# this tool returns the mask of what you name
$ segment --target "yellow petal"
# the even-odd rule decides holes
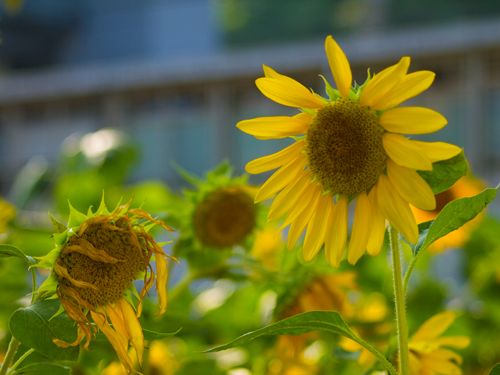
[[[458,354],[450,350],[441,348],[441,349],[436,350],[424,356],[426,359],[430,359],[440,361],[453,361],[459,364],[462,364],[463,360],[461,356]]]
[[[439,337],[434,339],[440,346],[446,346],[460,349],[465,348],[470,345],[470,338],[466,336],[447,336],[443,337]]]
[[[270,177],[263,185],[257,194],[255,198],[255,203],[263,201],[272,197],[275,193],[279,191],[292,182],[300,173],[304,168],[307,163],[307,158],[305,154],[300,154],[294,159],[288,163],[283,166]]]
[[[156,289],[158,293],[160,311],[154,316],[158,316],[162,314],[166,311],[167,303],[167,294],[166,287],[168,275],[168,264],[166,259],[163,254],[162,254],[157,251],[155,251],[156,268],[157,272],[156,285]]]
[[[83,288],[87,288],[92,289],[98,291],[99,289],[98,287],[93,284],[87,282],[74,279],[70,274],[69,276],[68,270],[63,266],[61,266],[57,261],[54,265],[54,270],[57,275],[66,279],[71,282],[74,286]]]
[[[304,121],[304,117],[300,117],[294,116],[295,117],[283,116],[276,116],[274,117],[263,117],[241,121],[236,125],[241,131],[254,136],[259,139],[265,140],[266,139],[277,139],[303,134],[305,133],[309,123]]]
[[[325,48],[327,56],[332,73],[334,79],[338,90],[342,96],[342,97],[347,98],[349,93],[352,81],[352,75],[349,63],[344,53],[332,37],[333,36],[327,36],[325,44]]]
[[[266,78],[260,78],[256,80],[256,85],[263,94],[270,99],[280,104],[297,108],[306,108],[316,110],[324,107],[325,105],[322,100],[314,95],[304,86],[293,79],[277,73],[269,67],[266,67]]]
[[[419,107],[403,107],[399,108],[395,108],[384,113],[379,119],[380,125],[388,131],[396,133],[413,134],[425,134],[434,132],[444,127],[447,123],[446,118],[437,112],[427,108]]]
[[[417,95],[429,88],[433,82],[435,75],[435,73],[428,71],[420,71],[403,76],[401,79],[376,105],[371,106],[372,109],[379,110],[395,107],[404,101]]]
[[[129,337],[123,319],[120,315],[123,315],[120,310],[120,314],[109,304],[106,307],[107,314],[110,320],[117,335],[121,342],[123,347],[127,349],[128,347],[128,343]],[[118,310],[121,308],[117,306]]]
[[[435,315],[423,323],[411,339],[411,341],[428,340],[436,338],[448,329],[455,319],[455,315],[452,311],[447,311]]]
[[[363,372],[365,372],[373,367],[373,366],[377,361],[377,359],[374,354],[373,354],[369,351],[367,349],[363,348],[357,360]]]
[[[460,147],[450,144],[442,142],[430,142],[412,141],[413,144],[421,149],[426,155],[429,160],[433,163],[438,161],[445,160],[449,159],[459,154],[462,150]]]
[[[425,355],[420,360],[423,367],[428,369],[436,373],[446,375],[461,375],[462,371],[459,367],[450,360],[442,359],[433,355]]]
[[[341,261],[344,253],[347,239],[348,226],[347,209],[347,201],[346,197],[341,197],[334,206],[331,214],[328,220],[329,225],[328,226],[325,238],[325,251],[327,260],[332,267],[339,267]]]
[[[297,156],[304,148],[305,140],[300,140],[285,148],[277,153],[267,156],[256,159],[248,163],[245,168],[246,172],[253,174],[256,174],[264,172],[280,167],[285,164],[289,162]]]
[[[324,242],[328,222],[324,218],[328,218],[333,208],[333,198],[330,192],[321,197],[317,208],[314,213],[308,225],[304,241],[303,250],[303,255],[305,260],[308,261],[312,260],[320,250]]]
[[[370,106],[368,107],[376,106],[384,97],[406,74],[410,63],[410,57],[403,57],[398,63],[390,67],[375,75],[368,83],[364,89],[360,98],[360,104],[363,106]]]
[[[370,203],[371,210],[372,216],[371,231],[366,248],[367,252],[373,257],[377,256],[380,252],[382,248],[384,240],[386,228],[386,222],[385,217],[378,204],[377,197],[377,186],[375,185],[371,190],[368,196]]]
[[[425,152],[417,145],[407,138],[397,134],[387,133],[382,134],[382,140],[383,146],[388,156],[396,163],[401,166],[419,170],[425,170],[429,171],[432,170],[432,163]]]
[[[134,372],[140,374],[133,368],[133,364],[127,352],[127,350],[122,344],[122,342],[115,331],[111,327],[108,323],[102,312],[100,313],[90,311],[92,318],[96,324],[99,329],[103,332],[108,339],[115,350],[121,362],[124,366],[128,373]]]
[[[399,195],[387,176],[381,173],[377,187],[377,200],[380,208],[391,225],[411,243],[416,244],[418,240],[418,228],[414,217],[408,203]]]
[[[270,207],[268,217],[268,222],[276,220],[280,218],[292,210],[296,203],[303,198],[303,193],[306,188],[312,181],[312,176],[309,170],[304,170],[301,175],[298,176],[296,182],[290,184],[277,195]]]
[[[367,193],[363,192],[357,197],[353,226],[349,246],[347,259],[350,264],[354,265],[364,253],[365,251],[371,229],[371,220],[372,218],[370,205]]]
[[[293,222],[303,211],[307,209],[314,197],[317,189],[317,182],[310,181],[305,183],[306,186],[301,195],[301,199],[295,201],[294,205],[287,215],[283,223],[277,231],[280,231],[287,226]]]
[[[123,297],[117,302],[122,312],[124,319],[125,326],[132,345],[136,351],[139,364],[142,368],[143,359],[144,345],[144,337],[141,325],[140,324],[132,307]]]
[[[288,250],[292,250],[297,241],[310,221],[313,214],[318,208],[318,204],[323,192],[319,185],[316,185],[312,195],[313,195],[309,205],[302,211],[292,223],[288,234],[287,245]]]
[[[434,210],[436,207],[436,200],[432,190],[425,180],[416,172],[412,169],[400,166],[390,159],[387,159],[387,174],[391,182],[401,196],[407,201],[418,208],[425,210]]]

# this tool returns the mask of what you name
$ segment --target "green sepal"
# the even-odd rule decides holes
[[[357,88],[357,94],[358,98],[360,98],[363,91],[366,86],[371,79],[372,77],[371,78],[370,68],[368,68],[367,73],[367,78],[363,84]],[[357,85],[359,84],[355,83],[356,86],[359,86]]]
[[[51,273],[51,274],[39,287],[36,292],[38,293],[43,292],[55,292],[56,288],[58,284],[58,277],[53,273]]]
[[[58,221],[48,212],[48,214],[50,218],[54,229],[56,233],[62,233],[66,231],[67,229],[67,227],[63,224]]]
[[[330,101],[334,101],[342,98],[341,94],[337,90],[332,87],[323,75],[319,75],[323,80],[325,84],[325,90],[330,99]]]
[[[50,321],[58,316],[64,312],[65,312],[65,309],[63,305],[61,304],[59,307],[59,308],[54,314],[48,321],[50,322]]]
[[[301,112],[302,111],[305,113],[307,113],[311,115],[315,115],[316,113],[316,111],[306,108],[301,108]]]
[[[432,171],[416,171],[428,184],[431,188],[434,194],[440,193],[446,190],[467,173],[468,169],[468,164],[466,159],[462,150],[459,154],[452,158],[436,162],[432,164]]]
[[[171,162],[171,165],[184,180],[190,184],[196,187],[201,184],[204,182],[195,175],[189,172],[183,168],[178,164],[175,162]]]
[[[67,228],[66,231],[65,231],[61,233],[55,233],[53,236],[56,246],[61,246],[67,243],[68,235],[69,230]]]
[[[311,90],[313,94],[314,95],[323,101],[324,104],[329,104],[331,101],[327,99],[316,93],[311,89]]]
[[[110,213],[106,206],[105,202],[104,191],[103,192],[103,193],[99,207],[97,210],[92,216],[105,215],[110,215]],[[90,215],[89,216],[90,218]]]
[[[32,267],[51,268],[55,265],[54,264],[62,249],[60,247],[56,247],[43,257],[36,259],[41,259],[41,261],[34,265],[32,265]]]
[[[87,216],[73,208],[69,200],[68,199],[68,204],[70,209],[70,213],[68,223],[68,227],[71,228],[78,227],[82,225],[87,219]]]
[[[147,233],[158,224],[154,222],[149,223],[148,225],[144,226],[143,227],[144,231]]]

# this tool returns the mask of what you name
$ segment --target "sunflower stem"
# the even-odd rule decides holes
[[[8,375],[12,374],[22,361],[24,361],[25,358],[35,351],[34,349],[30,349],[20,357],[12,367],[7,374]]]
[[[408,339],[408,331],[405,306],[405,293],[403,285],[401,262],[401,252],[399,244],[399,235],[396,229],[391,226],[390,229],[390,240],[392,257],[394,285],[395,301],[396,316],[398,339],[399,367],[399,373],[402,375],[410,375]]]
[[[20,344],[20,341],[18,340],[13,336],[12,337],[9,346],[2,365],[0,368],[0,375],[5,375],[11,363],[18,348]]]

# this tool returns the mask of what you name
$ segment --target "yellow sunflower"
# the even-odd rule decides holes
[[[380,252],[384,237],[386,220],[411,243],[416,243],[418,238],[417,225],[409,203],[423,209],[431,210],[435,208],[435,199],[431,189],[415,170],[432,170],[432,162],[449,159],[460,152],[460,147],[440,142],[429,143],[411,140],[401,134],[422,134],[437,131],[448,123],[442,115],[428,108],[416,107],[396,108],[400,103],[423,92],[432,84],[435,74],[427,70],[407,74],[411,58],[405,56],[396,64],[371,77],[361,86],[351,87],[352,75],[346,56],[330,35],[326,40],[326,52],[338,91],[326,84],[329,100],[322,98],[294,80],[264,66],[265,77],[256,80],[256,85],[264,95],[280,104],[301,109],[301,113],[292,117],[283,116],[258,118],[239,122],[237,128],[260,139],[274,139],[294,137],[296,142],[277,153],[257,159],[247,164],[246,171],[255,174],[279,168],[260,189],[255,198],[255,203],[267,200],[280,191],[271,206],[267,220],[272,221],[287,215],[282,227],[290,225],[287,246],[291,250],[307,226],[303,249],[304,259],[312,260],[324,244],[328,263],[337,268],[343,256],[347,239],[348,226],[347,209],[349,202],[356,200],[353,226],[347,259],[353,265],[366,251],[374,257]]]
[[[431,375],[440,374],[445,375],[452,374],[461,375],[462,371],[459,366],[462,362],[462,356],[444,347],[458,348],[459,349],[467,347],[470,343],[470,338],[465,336],[448,336],[440,337],[442,333],[448,329],[455,319],[455,315],[452,311],[448,311],[435,315],[422,324],[409,342],[411,375]]]
[[[137,318],[141,315],[143,298],[156,281],[160,310],[158,315],[166,311],[167,298],[166,289],[168,256],[148,232],[151,227],[157,224],[171,231],[163,222],[156,220],[142,209],[129,209],[131,201],[118,207],[110,214],[103,201],[95,214],[90,208],[87,216],[70,207],[69,229],[52,219],[57,232],[54,236],[56,243],[56,248],[46,255],[37,266],[52,269],[51,276],[39,287],[39,292],[55,292],[68,316],[78,324],[78,336],[75,342],[70,343],[54,338],[54,343],[61,347],[77,346],[86,336],[85,348],[88,349],[94,327],[89,320],[88,313],[95,324],[106,336],[114,348],[127,373],[136,372],[127,350],[130,343],[137,354],[137,362],[142,366],[144,346],[144,338],[141,326]],[[143,278],[144,286],[140,293],[136,291],[132,281]],[[135,312],[133,307],[132,294],[139,299]],[[156,261],[156,276],[150,262]]]

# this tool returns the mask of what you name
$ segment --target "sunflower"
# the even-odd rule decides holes
[[[260,139],[274,139],[293,137],[296,142],[277,153],[254,160],[246,165],[246,171],[255,174],[279,168],[264,184],[255,197],[255,203],[267,200],[280,191],[271,206],[267,220],[272,221],[287,215],[282,227],[290,226],[287,244],[292,249],[307,225],[303,248],[304,259],[313,259],[324,244],[328,263],[337,268],[343,256],[347,239],[348,226],[347,207],[352,201],[356,201],[353,226],[347,259],[353,265],[366,251],[373,256],[377,256],[382,247],[386,220],[411,243],[417,243],[418,228],[409,203],[423,209],[431,210],[435,208],[435,198],[429,185],[415,170],[432,170],[432,162],[452,158],[461,151],[460,147],[440,142],[429,143],[411,140],[401,134],[422,134],[437,131],[448,123],[442,115],[428,108],[416,107],[396,108],[400,103],[419,94],[432,84],[435,74],[427,70],[407,74],[411,58],[405,56],[396,64],[371,77],[361,86],[351,87],[352,75],[346,56],[330,35],[326,40],[325,49],[338,91],[333,89],[325,80],[329,100],[322,98],[294,80],[264,66],[265,77],[256,80],[256,85],[264,95],[282,105],[298,108],[303,111],[292,117],[283,116],[258,118],[239,122],[237,128]]]
[[[459,366],[462,362],[462,356],[444,347],[458,348],[459,349],[467,347],[470,343],[470,338],[465,336],[448,336],[440,337],[442,333],[448,329],[455,319],[455,315],[452,311],[448,311],[435,315],[422,324],[415,334],[412,337],[409,343],[411,375],[463,374]]]
[[[88,314],[98,328],[106,335],[128,373],[135,372],[132,360],[127,351],[129,342],[136,351],[138,364],[142,366],[144,339],[141,326],[137,318],[141,315],[143,298],[156,280],[160,309],[158,316],[166,311],[167,299],[166,289],[167,275],[167,258],[172,258],[165,254],[159,244],[154,241],[148,230],[157,224],[170,231],[173,230],[162,222],[157,220],[140,208],[129,209],[131,202],[118,206],[111,214],[107,209],[103,200],[99,208],[94,214],[90,208],[87,216],[77,211],[70,205],[69,229],[51,218],[58,233],[54,234],[56,248],[46,255],[37,266],[52,269],[51,276],[39,287],[39,292],[55,292],[68,316],[78,324],[78,337],[72,344],[53,338],[54,343],[60,347],[76,346],[86,337],[85,349],[88,349],[92,334],[95,330],[89,319]],[[144,279],[144,286],[140,293],[136,291],[132,281],[140,279]],[[139,299],[135,312],[132,294]],[[151,265],[152,259],[156,261],[156,276]]]

